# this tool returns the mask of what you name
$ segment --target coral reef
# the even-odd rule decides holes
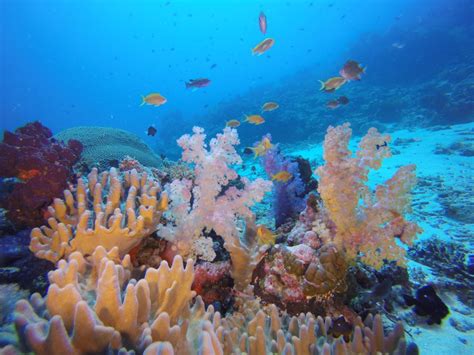
[[[320,178],[318,189],[329,217],[336,227],[335,244],[352,259],[359,257],[367,264],[380,268],[385,260],[397,260],[403,264],[405,250],[397,244],[397,239],[404,244],[411,244],[412,240],[421,230],[416,224],[405,219],[404,214],[410,212],[410,192],[416,183],[415,166],[411,165],[401,167],[392,177],[383,184],[376,186],[374,194],[365,184],[368,180],[369,169],[380,169],[383,159],[390,157],[390,150],[388,146],[391,138],[387,135],[381,135],[375,128],[371,128],[359,143],[359,149],[355,158],[347,147],[352,133],[348,123],[341,126],[329,127],[324,143],[324,153],[325,165],[320,167],[316,171]]]
[[[139,175],[136,170],[125,172],[123,182],[114,168],[99,175],[95,167],[87,178],[78,179],[78,185],[73,189],[64,191],[64,200],[55,199],[53,205],[47,208],[51,216],[48,220],[49,227],[44,226],[32,229],[30,248],[36,256],[54,262],[66,257],[74,251],[79,251],[85,255],[91,254],[99,244],[109,250],[117,246],[122,256],[126,254],[144,238],[155,232],[160,221],[161,215],[167,205],[167,199],[166,194],[162,194],[159,200],[160,185],[155,180],[149,179],[146,173]]]
[[[70,139],[75,139],[81,142],[84,148],[81,158],[77,165],[83,170],[88,171],[94,167],[98,167],[101,170],[107,170],[111,167],[118,168],[121,160],[126,156],[132,157],[143,165],[151,167],[159,167],[161,164],[161,159],[137,136],[130,132],[114,128],[105,127],[84,126],[67,129],[55,135],[55,139],[66,141]]]
[[[36,121],[19,128],[13,132],[5,131],[3,140],[0,144],[0,177],[17,179],[10,182],[10,191],[1,194],[0,205],[7,210],[7,217],[18,228],[33,227],[41,224],[44,220],[43,214],[46,207],[51,203],[52,199],[60,195],[73,175],[72,167],[81,154],[82,146],[79,141],[71,139],[65,144],[57,142],[52,136],[51,131],[40,123]]]
[[[185,179],[175,180],[166,187],[170,200],[169,210],[164,216],[169,220],[166,224],[160,225],[158,235],[175,244],[178,254],[187,257],[193,255],[198,256],[204,260],[213,261],[215,254],[211,237],[205,237],[204,232],[210,233],[212,229],[216,234],[222,237],[226,243],[232,244],[240,237],[239,226],[244,218],[252,218],[251,206],[263,199],[264,194],[270,190],[271,183],[259,178],[253,181],[240,177],[239,182],[239,187],[232,183],[238,178],[238,174],[232,169],[231,165],[241,164],[241,159],[235,150],[234,146],[240,143],[235,129],[227,128],[210,141],[208,150],[205,141],[206,137],[202,128],[193,127],[193,135],[184,135],[178,140],[178,144],[183,150],[182,161],[194,164],[194,181]]]
[[[33,351],[38,354],[55,354],[118,351],[122,352],[131,350],[145,354],[158,353],[175,354],[210,353],[225,354],[245,352],[249,354],[276,353],[311,353],[316,352],[342,354],[368,354],[378,352],[393,354],[405,354],[407,346],[402,325],[398,323],[388,336],[384,336],[384,330],[380,316],[368,317],[364,324],[359,317],[348,332],[353,335],[346,341],[344,336],[336,338],[336,324],[331,319],[302,314],[298,317],[291,317],[284,313],[280,315],[275,305],[260,309],[258,303],[241,301],[241,311],[224,317],[211,306],[205,309],[202,301],[198,296],[192,309],[190,301],[195,295],[191,288],[193,277],[193,262],[189,259],[184,269],[181,257],[176,256],[170,268],[164,261],[158,269],[148,269],[144,278],[138,281],[130,278],[132,272],[129,257],[120,260],[117,247],[107,253],[100,245],[87,260],[78,252],[71,253],[67,261],[63,260],[58,263],[58,269],[49,274],[51,284],[47,296],[43,298],[36,294],[31,297],[30,301],[22,300],[16,304],[15,321],[18,342],[5,347],[5,351],[15,352],[15,345],[22,351]]]
[[[432,272],[437,276],[437,283],[443,285],[443,289],[450,289],[454,290],[460,299],[470,307],[474,307],[474,291],[472,287],[474,280],[474,275],[469,269],[469,250],[461,243],[447,241],[434,237],[416,243],[408,249],[408,254],[410,258],[420,263],[430,267]]]
[[[275,304],[293,314],[310,311],[314,314],[325,315],[335,310],[334,304],[341,309],[344,294],[347,290],[346,280],[347,264],[343,255],[337,251],[334,245],[328,244],[316,251],[303,243],[295,246],[287,247],[279,245],[271,249],[268,254],[257,267],[253,281],[255,293],[266,302]]]
[[[275,181],[273,185],[273,207],[275,219],[275,226],[278,227],[287,221],[287,219],[296,217],[303,210],[305,205],[304,198],[305,186],[300,176],[299,167],[298,163],[283,155],[279,149],[278,145],[273,145],[273,147],[267,151],[265,155],[262,156],[261,161],[266,173],[269,178],[281,171],[288,171],[291,175],[290,181],[284,182]]]

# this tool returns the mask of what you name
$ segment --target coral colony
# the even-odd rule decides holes
[[[401,323],[395,322],[385,329],[380,314],[364,314],[364,320],[349,306],[354,294],[349,269],[362,265],[376,271],[395,264],[403,270],[406,244],[410,245],[420,228],[405,217],[410,210],[410,192],[416,182],[414,165],[400,167],[393,177],[373,190],[367,185],[369,170],[381,168],[383,160],[390,157],[389,137],[372,128],[360,142],[355,156],[348,148],[351,132],[349,124],[329,128],[324,142],[324,164],[316,170],[320,185],[305,196],[305,187],[296,162],[285,158],[275,145],[261,161],[269,177],[284,169],[294,178],[286,183],[258,178],[251,180],[237,172],[242,161],[236,150],[239,140],[237,130],[227,127],[207,144],[204,129],[198,127],[178,140],[183,162],[158,169],[144,166],[129,155],[116,165],[100,171],[95,168],[75,179],[72,166],[82,152],[80,142],[61,143],[51,138],[51,132],[36,122],[5,135],[1,148],[2,176],[12,179],[13,190],[2,194],[2,202],[12,214],[12,222],[23,227],[28,219],[33,227],[29,247],[36,257],[55,263],[56,269],[48,274],[49,286],[45,294],[34,293],[30,298],[17,301],[13,315],[14,330],[8,341],[2,340],[2,354],[29,352],[40,354],[104,354],[117,353],[170,354],[376,354],[412,354],[416,346],[407,339]],[[275,243],[266,243],[261,237],[261,226],[257,225],[254,208],[273,192],[273,210],[279,226]]]

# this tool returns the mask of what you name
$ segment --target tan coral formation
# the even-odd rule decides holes
[[[136,170],[125,172],[123,182],[115,168],[101,174],[94,168],[88,176],[87,180],[83,178],[79,179],[76,188],[64,191],[64,199],[55,199],[48,211],[51,216],[48,220],[48,226],[33,229],[31,233],[30,249],[38,257],[54,262],[66,257],[74,251],[78,251],[85,255],[91,254],[99,244],[109,250],[117,245],[121,257],[125,255],[143,239],[156,231],[161,215],[167,204],[167,198],[166,193],[159,194],[161,190],[159,183],[155,180],[148,177],[146,173],[139,174]]]
[[[406,345],[402,327],[399,323],[390,335],[385,337],[380,315],[370,320],[364,325],[358,318],[351,342],[346,342],[343,338],[333,339],[330,330],[332,323],[329,318],[315,317],[309,313],[291,317],[285,313],[280,314],[276,305],[261,308],[257,301],[244,301],[240,311],[223,317],[210,306],[206,310],[201,298],[197,297],[191,308],[191,300],[196,294],[190,290],[194,275],[192,260],[188,260],[185,268],[181,256],[176,256],[171,267],[164,261],[158,269],[149,268],[142,280],[129,279],[132,272],[128,255],[121,260],[116,247],[109,252],[99,246],[91,256],[85,258],[78,252],[71,253],[67,261],[61,260],[58,264],[58,269],[48,275],[51,285],[45,300],[35,293],[29,301],[23,300],[16,303],[15,324],[22,351],[33,351],[38,354],[76,354],[116,352],[123,353],[131,351],[147,354],[266,354],[271,352],[281,354],[371,354],[375,353],[394,354],[405,354]]]

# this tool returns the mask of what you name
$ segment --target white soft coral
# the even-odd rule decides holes
[[[174,180],[167,188],[171,202],[170,207],[166,214],[169,224],[160,226],[159,235],[174,243],[178,250],[179,254],[187,256],[198,255],[203,259],[212,260],[215,256],[211,243],[195,243],[196,239],[203,238],[203,232],[213,230],[227,242],[239,237],[238,224],[242,219],[253,216],[250,207],[262,200],[265,193],[271,190],[272,183],[261,178],[251,181],[241,177],[239,185],[244,187],[229,186],[239,177],[232,165],[241,164],[242,160],[234,148],[240,143],[236,130],[229,127],[210,141],[208,150],[205,141],[206,136],[203,129],[199,127],[193,127],[193,135],[183,135],[178,141],[178,145],[183,149],[182,160],[194,165],[195,178],[194,185],[188,180]],[[207,246],[205,250],[201,250],[195,246]]]

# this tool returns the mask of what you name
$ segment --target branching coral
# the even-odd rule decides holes
[[[114,248],[108,253],[100,245],[89,258],[85,259],[81,253],[75,252],[69,256],[68,261],[62,260],[58,263],[58,269],[49,274],[50,286],[45,300],[38,294],[33,295],[30,302],[23,300],[16,304],[15,326],[25,349],[40,354],[63,354],[101,352],[124,347],[142,352],[153,342],[168,341],[179,350],[180,342],[186,342],[179,332],[186,331],[186,324],[177,325],[179,320],[189,311],[189,303],[195,294],[191,289],[193,278],[193,263],[190,259],[184,269],[181,257],[177,256],[170,268],[166,262],[162,262],[158,269],[149,268],[141,281],[130,280],[131,267],[129,256],[120,261],[118,248]]]
[[[375,128],[371,128],[359,144],[359,150],[355,158],[347,147],[352,133],[351,126],[347,123],[337,127],[329,127],[324,143],[324,153],[325,165],[318,168],[316,172],[320,178],[318,191],[328,212],[330,218],[337,228],[335,242],[340,247],[353,259],[359,254],[364,262],[377,268],[381,267],[384,259],[402,261],[405,251],[403,247],[397,244],[396,237],[404,244],[409,244],[420,229],[416,224],[406,220],[403,215],[410,211],[410,192],[416,182],[414,165],[404,166],[397,171],[394,176],[382,185],[377,186],[374,194],[365,184],[368,180],[369,169],[379,169],[383,160],[391,155],[388,145],[391,138],[387,135],[381,135]]]
[[[194,164],[194,170],[195,178],[194,182],[185,179],[173,181],[167,188],[170,199],[170,208],[166,215],[170,223],[160,226],[159,235],[175,244],[179,253],[184,256],[199,255],[206,260],[213,260],[213,254],[210,243],[195,243],[196,239],[203,238],[203,232],[212,230],[223,238],[226,243],[233,244],[233,240],[237,240],[240,234],[237,227],[243,218],[250,218],[252,214],[250,207],[263,199],[264,194],[271,189],[271,182],[259,178],[252,182],[245,178],[240,178],[241,189],[231,183],[239,177],[230,165],[241,164],[241,159],[234,147],[239,141],[236,129],[227,128],[210,141],[208,151],[203,128],[193,127],[194,135],[184,135],[177,142],[183,150],[182,159],[186,162]],[[193,250],[193,246],[208,246],[204,249]]]
[[[153,233],[157,228],[162,212],[166,208],[167,198],[165,193],[158,201],[160,189],[159,185],[154,179],[149,179],[146,173],[140,175],[134,170],[124,173],[123,183],[115,169],[111,168],[109,173],[105,172],[99,175],[96,168],[92,170],[87,179],[79,179],[75,190],[64,190],[64,199],[55,199],[53,205],[48,210],[51,216],[48,220],[49,227],[43,226],[32,230],[30,248],[37,257],[55,262],[66,257],[74,251],[79,251],[85,255],[91,254],[99,244],[110,250],[116,245],[119,249],[120,255],[125,255],[143,239]]]
[[[352,340],[346,341],[343,337],[333,338],[331,318],[316,317],[309,313],[291,317],[287,313],[280,314],[275,304],[263,308],[255,301],[245,301],[251,305],[241,307],[242,313],[236,312],[223,317],[210,306],[207,310],[199,296],[191,308],[191,300],[195,295],[191,288],[193,280],[193,261],[188,260],[185,268],[181,256],[176,256],[171,267],[164,261],[158,269],[149,268],[142,280],[130,279],[131,269],[129,256],[120,259],[117,247],[108,252],[100,246],[86,259],[78,252],[71,253],[67,261],[61,260],[58,264],[58,269],[49,274],[51,285],[45,299],[34,293],[29,302],[23,299],[16,304],[15,325],[18,336],[17,346],[24,352],[32,351],[38,354],[72,354],[126,352],[149,354],[228,354],[247,353],[251,355],[271,353],[288,354],[330,353],[339,354],[372,354],[378,352],[386,354],[405,354],[406,345],[401,324],[397,324],[392,333],[385,337],[380,316],[370,317],[365,324],[359,319],[355,320]],[[11,345],[4,349],[13,353],[14,349]]]

